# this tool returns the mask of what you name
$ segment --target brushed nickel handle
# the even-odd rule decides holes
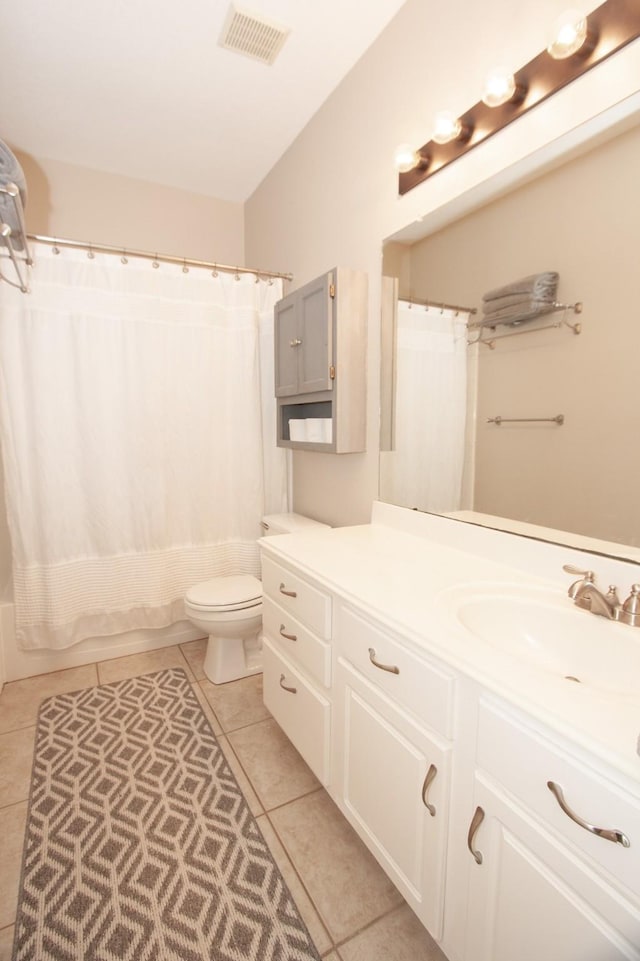
[[[398,675],[400,672],[398,667],[393,665],[386,665],[381,663],[376,660],[376,652],[374,648],[369,648],[368,651],[371,663],[377,668],[381,670],[386,671]]]
[[[301,339],[296,338],[291,340],[290,339],[289,343],[291,347],[296,347],[301,345],[302,343]]]
[[[297,688],[288,686],[284,684],[285,676],[283,672],[280,677],[280,685],[282,689],[288,692],[293,694],[297,694]]]
[[[627,836],[619,830],[599,828],[589,823],[577,815],[568,805],[565,800],[563,792],[560,786],[552,781],[548,781],[547,786],[554,795],[561,809],[567,816],[581,827],[590,832],[596,835],[614,843],[618,843],[627,848],[630,847],[630,842]]]
[[[297,635],[288,633],[284,631],[285,625],[281,623],[279,630],[279,632],[282,637],[292,641],[297,641]]]
[[[475,811],[468,831],[467,844],[469,850],[478,865],[483,864],[483,856],[481,852],[473,847],[475,835],[485,817],[485,813],[481,806],[478,806]]]
[[[293,591],[286,590],[284,582],[282,582],[279,587],[280,593],[286,596],[296,598],[297,596],[297,592]]]
[[[427,797],[429,789],[438,772],[436,766],[432,763],[429,768],[425,778],[422,790],[422,800],[424,805],[427,809],[433,818],[436,814],[436,810],[435,806],[427,801]]]

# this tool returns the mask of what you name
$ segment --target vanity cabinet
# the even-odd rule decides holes
[[[336,268],[281,299],[275,306],[275,393],[277,400],[277,442],[279,446],[342,453],[366,450],[366,396],[367,275],[363,272],[342,268]]]
[[[354,611],[340,607],[337,612],[336,648],[337,658],[333,691],[333,798],[428,930],[438,939],[442,933],[452,744],[435,729],[449,731],[450,711],[447,695],[452,693],[453,678],[421,662]],[[420,680],[424,682],[423,697],[415,698]],[[424,724],[424,713],[428,713],[436,726]]]
[[[265,558],[262,565],[263,588],[263,693],[265,705],[322,784],[328,786],[330,778],[330,711],[329,688],[331,681],[332,602],[329,594],[290,570]]]
[[[467,837],[470,871],[465,958],[471,961],[531,961],[550,956],[556,961],[640,961],[640,809],[637,803],[518,718],[500,704],[482,699],[479,712],[477,756],[471,820]],[[609,831],[609,840],[588,829],[588,824]],[[563,808],[547,784],[560,788]],[[587,823],[580,825],[571,815]]]

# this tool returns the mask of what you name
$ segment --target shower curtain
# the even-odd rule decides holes
[[[0,425],[12,546],[17,639],[21,647],[61,649],[88,637],[109,635],[138,628],[163,627],[184,618],[182,598],[190,585],[218,574],[259,573],[259,521],[264,512],[287,510],[285,452],[276,448],[273,391],[272,305],[282,296],[281,282],[258,281],[254,275],[217,274],[139,259],[66,250],[59,254],[38,244],[29,296],[0,283]]]
[[[460,506],[462,486],[467,395],[467,331],[468,313],[437,307],[425,307],[400,300],[397,305],[394,428],[393,452],[381,458],[381,489],[384,499],[399,505],[439,513],[457,510]]]

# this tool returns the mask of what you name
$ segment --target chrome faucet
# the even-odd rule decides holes
[[[632,585],[630,594],[622,604],[618,598],[617,588],[611,584],[606,595],[596,586],[594,572],[587,570],[582,570],[568,564],[563,566],[563,570],[568,573],[577,575],[581,578],[569,587],[568,594],[577,606],[585,609],[594,614],[632,626],[640,626],[640,584]]]

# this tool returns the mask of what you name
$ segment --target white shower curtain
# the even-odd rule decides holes
[[[394,429],[393,452],[381,456],[381,492],[384,499],[402,506],[440,513],[459,510],[461,497],[467,394],[467,331],[468,313],[435,307],[425,307],[400,300],[397,306]]]
[[[17,638],[22,648],[65,648],[87,637],[108,635],[143,627],[162,627],[184,618],[182,599],[189,585],[220,573],[259,573],[258,525],[263,512],[287,510],[285,453],[275,447],[275,409],[272,394],[272,309],[282,292],[280,282],[257,281],[254,275],[219,274],[162,263],[155,270],[149,261],[132,258],[125,265],[115,256],[65,250],[57,257],[50,248],[39,245],[29,296],[0,283],[0,415],[8,516],[12,542]]]

